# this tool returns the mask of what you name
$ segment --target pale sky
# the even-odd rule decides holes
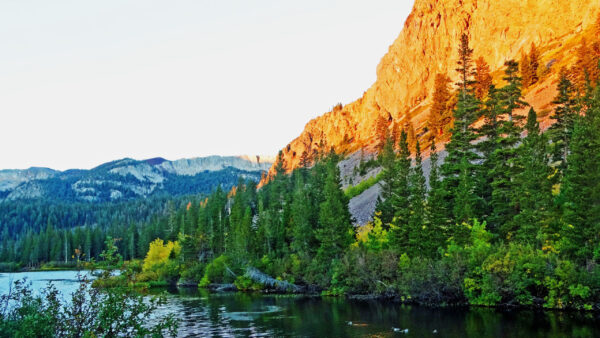
[[[105,162],[125,157],[142,159],[160,156],[170,160],[209,155],[274,154],[301,133],[308,120],[327,112],[336,102],[349,103],[360,97],[376,79],[376,66],[400,32],[413,4],[413,0],[305,0],[301,1],[265,0],[126,1],[122,0],[83,1],[1,0],[0,8],[0,169],[42,166],[57,169],[90,168]]]

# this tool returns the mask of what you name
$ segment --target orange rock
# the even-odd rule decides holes
[[[529,88],[525,96],[536,110],[549,110],[555,91],[555,76],[560,66],[573,64],[577,44],[586,30],[591,31],[600,13],[600,1],[596,0],[425,0],[416,0],[413,9],[401,33],[377,67],[377,81],[358,100],[340,109],[336,109],[308,122],[303,132],[283,150],[286,169],[291,170],[299,165],[301,154],[305,151],[311,155],[321,142],[339,152],[352,151],[362,148],[373,151],[377,142],[375,132],[379,115],[390,121],[390,127],[412,123],[417,136],[421,135],[430,105],[435,75],[440,72],[448,74],[454,82],[457,78],[456,69],[457,52],[460,35],[464,32],[468,34],[475,58],[482,56],[490,66],[496,82],[501,78],[500,72],[506,59],[520,59],[521,52],[528,52],[533,42],[540,50],[540,68],[552,66],[538,84]]]

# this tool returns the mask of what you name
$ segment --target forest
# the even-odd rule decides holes
[[[575,66],[561,71],[549,129],[541,130],[536,111],[524,101],[522,92],[545,75],[535,46],[519,61],[506,61],[501,81],[494,82],[483,59],[474,60],[467,36],[462,35],[457,66],[460,80],[453,88],[445,74],[438,75],[428,127],[428,142],[409,142],[406,130],[389,129],[385,122],[379,132],[382,141],[377,160],[382,169],[379,183],[382,187],[373,222],[361,228],[355,227],[348,207],[348,197],[342,189],[338,163],[343,156],[323,146],[317,153],[303,155],[305,166],[286,174],[281,154],[276,164],[276,174],[258,190],[255,182],[242,180],[230,191],[218,188],[212,194],[169,206],[151,221],[125,224],[106,229],[87,227],[58,230],[49,222],[45,230],[31,231],[16,239],[3,239],[0,261],[23,266],[59,261],[100,259],[104,239],[110,236],[135,276],[133,283],[210,285],[234,283],[238,290],[260,290],[267,288],[247,274],[249,266],[275,278],[326,295],[369,295],[393,298],[403,302],[438,306],[464,304],[491,306],[501,305],[600,310],[600,145],[600,42],[589,45],[582,41]],[[449,137],[442,161],[436,148],[437,138]],[[431,165],[427,178],[423,170],[423,155],[427,150]]]

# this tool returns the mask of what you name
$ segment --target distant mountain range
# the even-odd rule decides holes
[[[0,200],[51,199],[49,200],[99,202],[127,200],[164,193],[174,196],[209,192],[219,185],[229,188],[241,178],[259,181],[263,171],[267,171],[273,163],[273,158],[254,156],[210,156],[206,157],[170,161],[163,158],[155,158],[144,160],[136,160],[127,158],[106,163],[89,170],[74,169],[63,171],[37,167],[22,170],[14,169],[0,170]]]

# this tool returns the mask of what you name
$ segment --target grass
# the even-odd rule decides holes
[[[359,195],[380,181],[382,176],[382,173],[380,173],[375,176],[373,176],[365,180],[354,186],[349,187],[345,191],[345,195],[349,198],[347,199],[351,199]]]

